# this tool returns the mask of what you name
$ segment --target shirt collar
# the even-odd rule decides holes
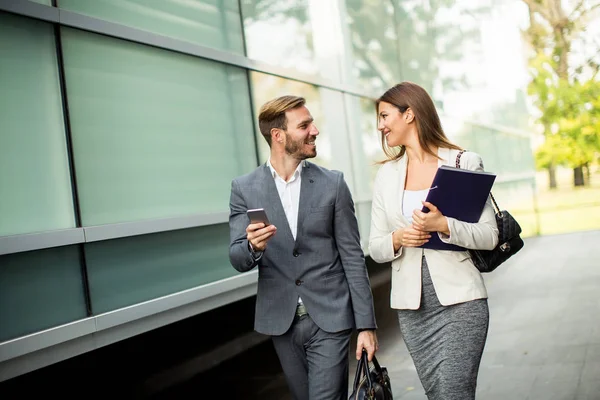
[[[299,164],[295,171],[293,175],[294,178],[297,178],[301,173],[304,166],[305,166],[306,160],[302,160]],[[267,165],[269,168],[274,179],[278,176],[279,176],[275,169],[273,167],[270,160],[271,160],[270,155],[267,161]]]

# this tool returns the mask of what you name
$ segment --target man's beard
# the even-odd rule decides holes
[[[307,151],[303,151],[304,144],[309,144],[304,140],[298,140],[294,141],[286,132],[286,142],[285,149],[286,153],[298,159],[303,160],[316,157],[317,153],[316,151],[316,147],[312,150]]]

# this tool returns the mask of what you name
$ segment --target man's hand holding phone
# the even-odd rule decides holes
[[[250,219],[250,223],[246,229],[248,242],[251,244],[253,250],[256,252],[265,250],[268,241],[275,233],[277,229],[275,226],[270,223],[263,209],[255,209],[253,210],[248,210],[247,213]]]

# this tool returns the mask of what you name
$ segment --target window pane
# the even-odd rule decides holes
[[[70,322],[86,317],[86,310],[78,250],[77,246],[68,246],[36,251],[19,253],[0,256],[0,342],[24,335]]]
[[[53,30],[50,24],[23,18],[0,12],[0,52],[2,59],[0,65],[0,235],[9,235],[68,228],[75,226],[64,126],[56,52]]]
[[[368,200],[372,199],[373,184],[375,176],[380,166],[378,163],[386,158],[381,147],[381,137],[377,129],[377,119],[374,101],[371,99],[358,97],[351,95],[345,95],[346,105],[348,111],[350,139],[354,143],[352,152],[357,185],[357,199]]]
[[[238,273],[230,264],[228,259],[229,243],[229,228],[227,224],[218,225],[91,243],[86,244],[86,257],[91,296],[94,314],[98,314],[223,279]]]
[[[343,28],[347,30],[345,34],[348,49],[351,56],[350,64],[351,72],[349,82],[353,84],[359,84],[368,91],[380,95],[389,87],[400,81],[400,68],[399,47],[405,48],[404,39],[400,42],[398,38],[398,28],[395,18],[398,8],[395,0],[345,0],[346,12],[346,23]]]
[[[519,2],[476,2],[469,0],[454,0],[443,2],[423,2],[419,0],[395,0],[399,32],[402,43],[400,49],[402,79],[417,83],[425,87],[434,98],[441,111],[452,116],[515,127],[527,130],[529,119],[526,106],[526,86],[529,78],[523,54],[520,26],[523,18],[527,19],[527,7]]]
[[[369,201],[365,201],[363,202],[357,202],[355,205],[360,235],[361,243],[362,248],[366,255],[368,255],[368,248],[370,231],[371,213],[372,203]]]
[[[64,55],[78,187],[83,225],[91,225],[214,212],[228,211],[231,179],[256,167],[247,75],[244,70],[205,60],[120,40],[64,28]]]
[[[343,54],[339,24],[339,18],[340,12],[335,1],[311,0],[305,1],[241,0],[248,57],[280,67],[295,69],[302,73],[318,75],[334,80],[340,80],[340,61]]]
[[[185,1],[177,0],[60,0],[59,7],[110,21],[198,44],[243,54],[243,38],[238,0],[189,0]]]

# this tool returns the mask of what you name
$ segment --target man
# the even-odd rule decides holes
[[[348,381],[348,351],[352,327],[359,331],[356,354],[358,360],[364,347],[371,359],[377,348],[376,327],[372,296],[350,191],[341,172],[327,170],[304,160],[317,156],[315,140],[319,133],[302,97],[284,96],[268,102],[261,107],[259,115],[260,130],[270,147],[269,161],[254,171],[232,181],[230,204],[230,262],[239,272],[246,272],[258,265],[259,274],[255,321],[255,331],[271,336],[293,397],[298,400],[347,399]],[[250,223],[247,209],[265,208],[270,224]]]

